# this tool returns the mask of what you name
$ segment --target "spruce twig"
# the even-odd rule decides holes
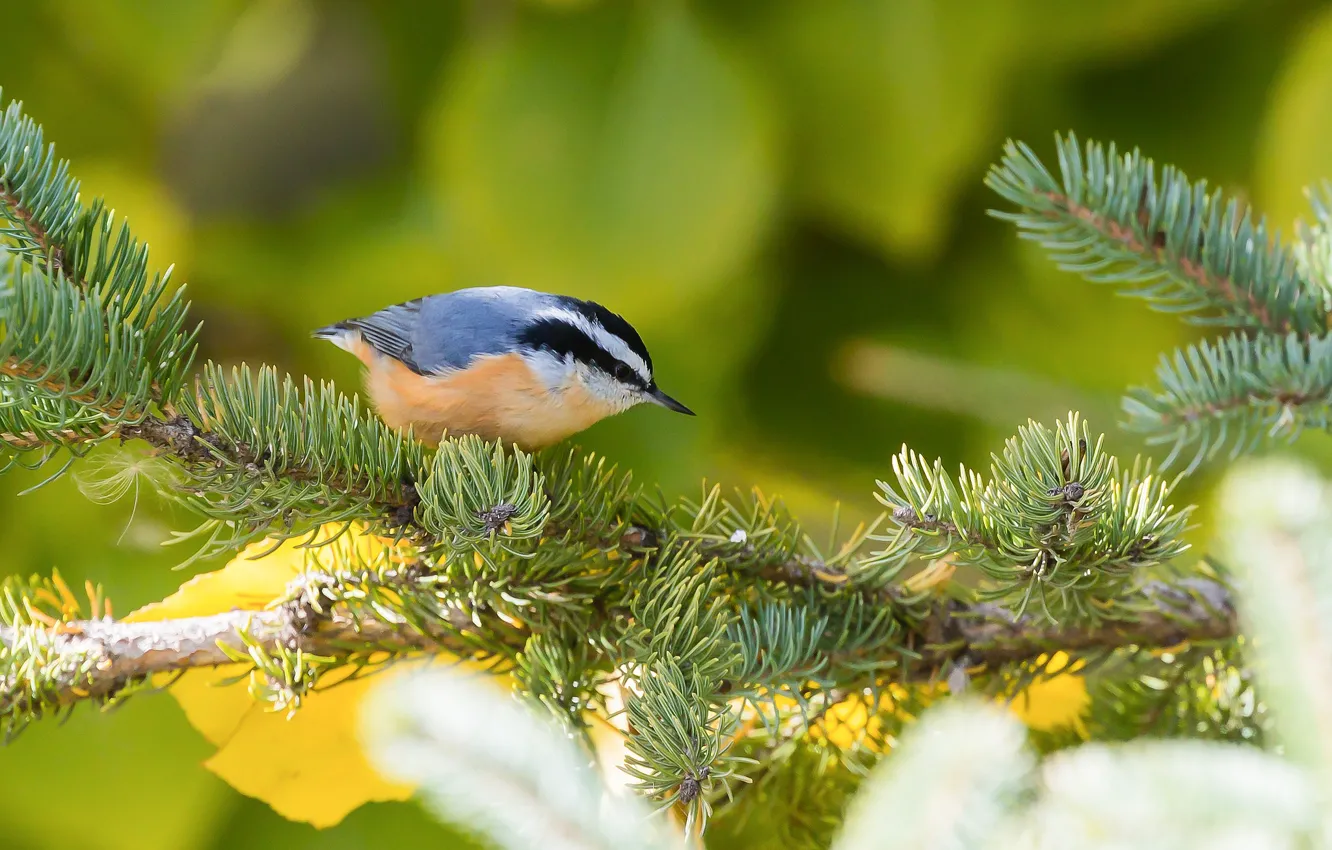
[[[1048,249],[1061,268],[1079,273],[1093,282],[1123,285],[1127,294],[1145,299],[1154,309],[1187,315],[1194,322],[1276,332],[1322,333],[1328,325],[1323,295],[1301,277],[1290,249],[1274,238],[1263,219],[1255,222],[1252,210],[1209,189],[1205,181],[1192,182],[1174,166],[1157,171],[1153,161],[1136,150],[1124,153],[1091,141],[1083,148],[1073,134],[1056,138],[1060,175],[1056,179],[1027,145],[1009,140],[1000,163],[992,168],[985,183],[1020,210],[993,214],[1016,224],[1023,238],[1035,240]]]

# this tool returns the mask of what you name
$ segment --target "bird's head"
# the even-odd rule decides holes
[[[639,334],[625,319],[595,302],[561,296],[553,305],[533,313],[519,335],[525,356],[532,368],[552,389],[578,384],[594,399],[616,413],[648,401],[679,413],[694,415],[688,408],[665,393],[657,386],[650,355]]]

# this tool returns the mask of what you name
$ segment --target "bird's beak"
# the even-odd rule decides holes
[[[647,392],[647,397],[654,403],[673,411],[692,416],[695,416],[694,412],[678,401],[672,398],[657,388],[654,387]]]

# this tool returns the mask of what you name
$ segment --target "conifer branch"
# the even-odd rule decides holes
[[[187,307],[182,288],[171,289],[170,274],[149,274],[148,249],[98,199],[85,207],[66,161],[57,159],[52,146],[44,144],[41,128],[23,113],[20,104],[12,101],[0,116],[0,402],[0,448],[41,453],[39,464],[61,447],[76,453],[113,436],[121,425],[142,420],[155,405],[169,408],[190,370],[197,331],[185,328]]]
[[[1182,538],[1192,507],[1178,509],[1169,501],[1174,483],[1153,474],[1150,465],[1137,462],[1125,471],[1075,413],[1052,429],[1030,422],[994,456],[989,481],[964,467],[954,479],[937,459],[932,464],[905,446],[893,462],[895,485],[880,481],[880,500],[890,507],[896,530],[875,537],[886,545],[863,568],[867,576],[896,575],[910,559],[948,557],[953,564],[976,566],[991,580],[986,594],[1023,612],[1028,604],[1039,604],[1052,622],[1113,617],[1119,599],[1140,581],[1142,568],[1172,560],[1187,548]]]
[[[1296,435],[1306,427],[1327,428],[1332,421],[1332,399],[1327,334],[1332,285],[1327,278],[1329,251],[1327,189],[1312,196],[1318,225],[1289,248],[1246,208],[1169,166],[1160,171],[1137,151],[1121,155],[1094,142],[1082,148],[1072,135],[1056,138],[1060,173],[1057,180],[1025,144],[1008,142],[1002,161],[991,169],[986,183],[1019,210],[994,215],[1016,223],[1022,237],[1039,241],[1065,269],[1078,272],[1090,281],[1123,285],[1127,294],[1145,298],[1153,308],[1177,313],[1197,323],[1234,327],[1238,332],[1220,340],[1191,346],[1162,359],[1159,390],[1136,389],[1123,400],[1129,428],[1172,448],[1163,468],[1193,450],[1186,472],[1229,447],[1232,458],[1253,449],[1265,438]]]
[[[1010,663],[1028,663],[1043,651],[1063,650],[1070,653],[1131,647],[1162,649],[1184,644],[1226,640],[1238,634],[1238,620],[1230,589],[1220,582],[1203,578],[1188,578],[1175,583],[1151,582],[1139,593],[1122,600],[1143,613],[1138,618],[1119,622],[1109,621],[1096,625],[1052,623],[1042,617],[1014,617],[1006,609],[985,602],[971,606],[949,605],[931,616],[921,633],[933,637],[931,646],[963,645],[955,657],[970,658],[994,670]],[[937,661],[928,654],[924,656],[927,670],[937,666]],[[933,628],[944,629],[936,637]]]
[[[1324,294],[1302,277],[1290,250],[1271,234],[1264,220],[1253,221],[1253,213],[1233,199],[1226,203],[1218,190],[1209,192],[1205,180],[1192,184],[1182,172],[1168,165],[1158,176],[1154,163],[1136,151],[1120,155],[1114,147],[1088,142],[1084,150],[1072,134],[1056,138],[1060,176],[1057,180],[1026,144],[1007,142],[1002,161],[991,169],[985,183],[1020,210],[992,214],[1016,224],[1023,238],[1039,241],[1063,269],[1076,272],[1090,281],[1124,286],[1128,295],[1144,298],[1154,309],[1188,315],[1194,322],[1283,333],[1316,334],[1327,330]]]
[[[63,264],[63,253],[59,246],[53,244],[45,230],[36,220],[32,212],[27,209],[11,191],[0,186],[0,207],[3,207],[5,218],[9,219],[12,225],[26,234],[35,248],[43,254],[51,258],[52,268],[59,269]]]
[[[1265,334],[1254,338],[1234,334],[1214,342],[1202,342],[1162,359],[1157,371],[1160,390],[1136,389],[1123,400],[1128,429],[1146,434],[1151,443],[1171,445],[1167,465],[1190,448],[1194,449],[1188,470],[1229,447],[1232,457],[1254,449],[1262,440],[1280,436],[1293,439],[1307,428],[1327,429],[1332,422],[1332,337],[1278,336]]]
[[[268,653],[291,652],[348,660],[377,650],[399,653],[442,650],[461,655],[476,653],[478,644],[467,636],[490,629],[459,608],[448,610],[421,628],[335,607],[314,619],[301,604],[285,604],[261,611],[235,611],[208,616],[125,623],[103,618],[0,626],[0,649],[9,654],[23,651],[25,645],[39,641],[62,675],[46,681],[19,681],[12,671],[0,679],[0,708],[13,713],[19,695],[37,689],[52,706],[104,699],[129,685],[153,675],[234,663],[254,646]],[[1230,639],[1237,634],[1237,619],[1228,587],[1209,579],[1192,579],[1177,585],[1150,583],[1136,601],[1145,613],[1137,622],[1056,625],[1032,614],[1019,617],[992,603],[938,605],[916,627],[916,656],[904,670],[903,681],[941,681],[959,660],[972,667],[994,669],[1034,660],[1055,650],[1078,652],[1127,648],[1157,649]],[[514,631],[508,640],[515,650],[523,645],[526,635]]]

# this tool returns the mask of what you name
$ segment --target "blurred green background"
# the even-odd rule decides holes
[[[191,288],[206,358],[273,364],[358,389],[356,361],[307,335],[310,328],[424,294],[472,284],[509,283],[599,299],[631,320],[650,344],[663,387],[699,412],[696,420],[642,408],[593,428],[580,439],[673,495],[696,491],[701,478],[782,494],[814,531],[826,531],[835,500],[848,518],[871,515],[873,485],[904,441],[924,454],[980,466],[1028,416],[1050,421],[1077,407],[1122,455],[1143,448],[1114,429],[1121,389],[1150,380],[1159,353],[1194,338],[1195,331],[1062,273],[985,211],[997,201],[980,183],[1006,137],[1022,138],[1048,156],[1057,129],[1137,147],[1253,201],[1289,230],[1304,209],[1301,187],[1332,172],[1332,6],[1307,0],[791,0],[490,2],[255,0],[8,0],[0,13],[0,85],[44,125],[90,194],[104,194]],[[0,753],[0,845],[9,848],[351,848],[391,842],[453,847],[452,835],[410,804],[368,806],[329,832],[284,822],[262,804],[238,795],[197,765],[210,751],[169,697],[139,698],[117,712],[37,725]],[[188,521],[147,500],[92,504],[69,476],[29,496],[15,495],[40,476],[8,475],[0,492],[0,573],[47,571],[104,582],[121,612],[167,594],[189,574],[170,571],[187,553],[159,544]],[[1190,481],[1181,498],[1203,499],[1210,471]],[[1323,441],[1300,449],[1332,458]]]

